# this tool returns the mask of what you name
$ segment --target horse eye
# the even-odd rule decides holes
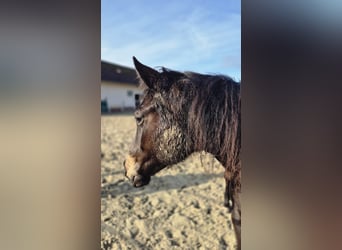
[[[137,125],[142,125],[144,120],[143,117],[135,117]]]

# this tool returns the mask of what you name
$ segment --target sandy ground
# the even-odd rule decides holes
[[[102,116],[101,121],[101,184],[102,188],[101,195],[101,249],[231,249],[235,249],[236,242],[230,216],[223,204],[224,182],[222,166],[209,155],[203,153],[193,155],[183,162],[163,170],[151,179],[150,185],[140,188],[134,188],[124,176],[123,161],[135,134],[135,122],[132,115],[117,115],[113,116]]]

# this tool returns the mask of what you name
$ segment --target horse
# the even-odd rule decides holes
[[[222,165],[225,169],[224,174],[225,181],[224,204],[232,215],[232,220],[237,241],[237,248],[241,250],[241,205],[240,201],[241,187],[241,162],[240,158],[241,144],[241,112],[240,83],[226,76],[220,75],[208,75],[191,72],[179,72],[162,67],[161,70],[155,70],[141,63],[133,56],[134,64],[143,93],[134,113],[137,127],[135,137],[124,162],[125,176],[132,182],[134,187],[141,187],[148,184],[154,174],[166,167],[184,161],[191,153],[205,151],[213,155]]]

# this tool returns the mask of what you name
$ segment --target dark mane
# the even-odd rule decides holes
[[[203,149],[213,154],[220,161],[226,163],[225,167],[229,169],[232,174],[236,173],[237,169],[231,169],[235,166],[239,166],[239,157],[241,145],[241,131],[240,123],[241,119],[240,110],[241,105],[240,94],[240,84],[236,83],[230,78],[224,76],[196,75],[196,83],[198,87],[189,111],[189,131],[193,134],[192,138],[196,138],[194,144],[197,148],[195,150]],[[235,184],[240,186],[240,182]]]
[[[236,169],[231,169],[235,166],[239,166],[241,145],[241,109],[240,84],[225,76],[219,75],[203,75],[191,73],[186,75],[191,78],[197,88],[189,110],[188,125],[188,131],[193,135],[190,137],[194,139],[195,151],[203,149],[211,153],[222,162],[226,163],[225,167],[229,169],[232,174],[236,173]],[[240,186],[239,179],[237,185]]]

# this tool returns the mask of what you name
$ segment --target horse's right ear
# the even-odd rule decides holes
[[[157,89],[156,88],[155,84],[157,83],[159,75],[159,72],[141,63],[133,56],[133,61],[137,72],[141,80],[146,84],[148,88],[155,89]]]

